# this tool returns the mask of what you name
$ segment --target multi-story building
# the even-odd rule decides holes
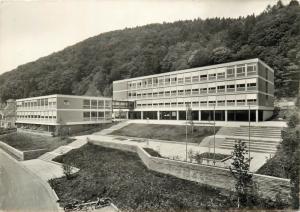
[[[62,95],[51,95],[47,96],[43,96],[21,99],[16,100],[17,102],[17,118],[16,123],[18,128],[36,130],[51,132],[55,134],[59,134],[58,130],[66,130],[70,133],[92,125],[112,122],[111,121],[112,113],[112,98],[82,96]]]
[[[115,81],[113,83],[113,100],[122,101],[131,101],[135,103],[134,109],[128,111],[128,115],[129,119],[145,119],[168,120],[186,120],[186,114],[192,114],[193,121],[207,121],[214,120],[214,113],[216,121],[247,121],[250,113],[250,121],[262,121],[267,119],[272,116],[274,97],[274,70],[262,61],[258,59],[250,59],[246,60],[233,62],[189,69],[153,75]],[[188,107],[189,113],[186,112]]]

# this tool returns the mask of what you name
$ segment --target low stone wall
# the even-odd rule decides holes
[[[19,160],[23,161],[24,160],[34,159],[38,157],[48,151],[47,149],[41,149],[33,150],[21,151],[5,143],[0,141],[0,148],[1,148],[10,154],[14,156]]]
[[[125,151],[136,152],[139,156],[148,169],[158,172],[171,175],[183,179],[197,182],[218,188],[224,189],[229,191],[234,189],[235,184],[235,180],[228,169],[205,165],[196,164],[173,160],[163,158],[153,157],[148,154],[143,148],[133,145],[101,141],[89,141],[89,143],[105,147],[117,149]],[[278,194],[283,198],[288,198],[290,194],[290,180],[274,177],[262,175],[254,174],[253,178],[256,183],[258,187],[259,191],[263,197],[268,198],[275,198],[276,194]]]

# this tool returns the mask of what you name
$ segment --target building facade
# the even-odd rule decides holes
[[[82,96],[62,95],[50,95],[48,96],[44,96],[21,99],[17,99],[17,117],[16,124],[18,128],[45,131],[59,134],[58,129],[67,129],[68,133],[78,131],[84,127],[97,124],[108,123],[112,121],[112,98]]]
[[[246,60],[189,69],[153,75],[122,80],[113,82],[113,101],[129,101],[134,102],[134,109],[128,111],[128,119],[134,119],[174,120],[186,120],[187,110],[191,116],[194,121],[249,121],[264,121],[271,117],[273,113],[274,101],[274,70],[258,58]]]

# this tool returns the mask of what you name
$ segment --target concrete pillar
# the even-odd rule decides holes
[[[157,120],[160,120],[160,114],[158,110],[157,113]]]
[[[179,111],[177,109],[176,114],[177,112],[176,119],[177,120],[179,120]]]
[[[141,111],[141,120],[143,120],[143,111]]]
[[[229,121],[228,120],[228,112],[229,111],[225,110],[225,122]]]
[[[201,121],[201,110],[198,111],[199,113],[198,117],[199,115],[199,121]]]
[[[257,118],[259,118],[258,115],[259,117],[258,113],[259,115],[258,110],[256,110],[256,121],[257,123],[259,119]]]

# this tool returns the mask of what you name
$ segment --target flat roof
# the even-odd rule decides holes
[[[50,98],[65,97],[72,98],[89,99],[101,99],[112,100],[112,97],[104,97],[88,96],[71,95],[57,94],[53,94],[51,95],[39,96],[35,97],[31,97],[19,99],[15,100],[17,101],[21,101],[32,100],[44,98]]]
[[[253,58],[255,59],[250,59],[237,61],[219,64],[206,66],[198,67],[187,69],[179,70],[157,74],[148,75],[137,77],[120,80],[113,81],[113,83],[123,82],[127,81],[138,80],[147,78],[163,76],[169,74],[178,74],[191,72],[196,71],[204,71],[204,70],[220,68],[226,66],[231,66],[236,65],[242,63],[255,63],[259,62],[261,63],[268,68],[274,73],[274,70],[264,62],[258,58]]]

